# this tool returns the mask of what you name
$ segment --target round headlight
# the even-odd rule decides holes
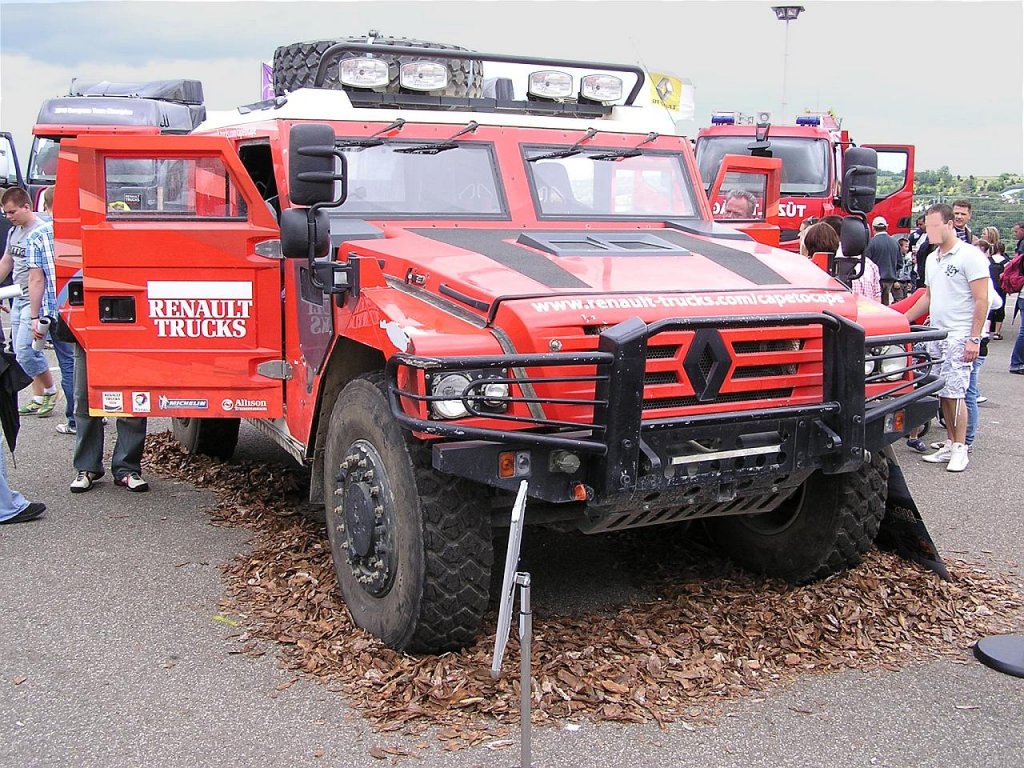
[[[864,375],[869,376],[873,373],[875,369],[876,362],[873,358],[871,359],[866,359],[864,365]],[[871,350],[871,355],[875,354],[875,350]]]
[[[446,399],[431,402],[431,408],[438,417],[446,419],[456,419],[467,415],[468,411],[461,398],[470,383],[470,378],[464,373],[449,373],[438,378],[432,388],[432,395]]]
[[[495,408],[508,405],[505,400],[509,394],[509,388],[507,383],[501,382],[486,383],[482,388],[484,402],[488,407]]]
[[[895,380],[901,377],[904,373],[907,366],[907,361],[905,355],[905,350],[898,346],[886,346],[882,351],[882,355],[897,355],[899,356],[886,358],[879,361],[879,366],[881,373],[886,374],[886,380]]]

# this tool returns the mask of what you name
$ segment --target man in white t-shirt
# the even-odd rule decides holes
[[[964,398],[969,382],[974,360],[978,357],[982,332],[989,309],[988,293],[989,279],[988,261],[978,248],[962,241],[956,233],[952,207],[946,204],[930,206],[925,215],[925,226],[928,240],[939,245],[927,258],[925,273],[926,289],[923,295],[905,315],[911,322],[929,313],[931,325],[948,332],[946,340],[929,343],[929,354],[943,358],[939,374],[945,378],[945,386],[939,394],[948,439],[938,451],[922,458],[930,463],[946,463],[949,471],[964,471],[970,461],[965,443],[967,416]]]

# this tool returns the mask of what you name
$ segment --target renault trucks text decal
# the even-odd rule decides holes
[[[241,338],[246,336],[253,305],[251,283],[238,281],[148,281],[147,286],[148,309],[158,337],[175,338]]]

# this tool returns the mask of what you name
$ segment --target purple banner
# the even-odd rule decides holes
[[[272,65],[266,63],[262,63],[261,96],[261,100],[267,100],[273,98],[274,94],[272,72]]]

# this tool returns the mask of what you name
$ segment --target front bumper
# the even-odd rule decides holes
[[[640,504],[665,506],[705,504],[715,514],[746,512],[738,500],[778,496],[800,484],[811,472],[844,473],[860,467],[866,452],[877,451],[936,414],[937,401],[933,396],[943,385],[921,352],[895,374],[915,373],[866,399],[865,383],[882,383],[881,375],[864,377],[866,361],[870,364],[873,349],[908,346],[944,336],[942,332],[919,326],[904,334],[866,338],[861,326],[828,312],[765,317],[673,319],[647,324],[638,319],[627,320],[600,333],[597,352],[450,358],[394,355],[386,366],[392,415],[408,430],[444,438],[433,444],[433,464],[439,471],[513,491],[527,478],[531,496],[553,502],[586,500],[596,507],[623,509]],[[814,404],[737,411],[724,402],[721,412],[664,419],[643,419],[643,405],[647,339],[666,331],[756,327],[805,326],[815,324],[822,328],[822,401]],[[529,417],[480,410],[480,392],[467,390],[463,402],[471,416],[537,427],[538,431],[466,425],[464,420],[447,421],[410,415],[405,408],[440,399],[399,387],[399,371],[403,368],[422,371],[510,371],[507,381],[523,388],[523,396],[508,395],[507,402],[535,408]],[[531,398],[534,385],[554,382],[593,382],[592,417],[587,423],[548,420],[536,406],[545,404],[580,405],[578,398]],[[503,454],[516,452],[515,475],[501,478],[497,470]],[[530,374],[541,369],[559,372],[555,377]]]

